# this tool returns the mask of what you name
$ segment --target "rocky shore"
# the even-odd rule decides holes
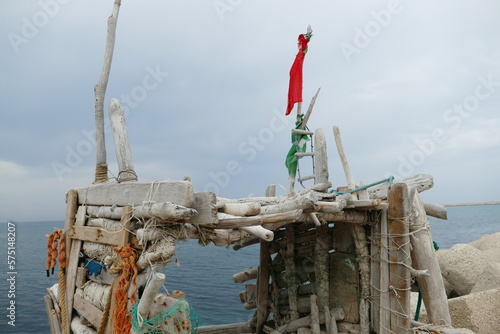
[[[500,334],[500,232],[489,235],[484,235],[480,238],[468,244],[457,244],[450,248],[436,251],[446,291],[453,326],[460,334]],[[412,311],[414,315],[418,298],[418,292],[412,292]],[[425,323],[427,319],[423,304],[417,321]]]

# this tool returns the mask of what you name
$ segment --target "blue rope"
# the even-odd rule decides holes
[[[370,187],[386,182],[389,182],[389,184],[392,184],[394,179],[394,176],[389,176],[388,178],[366,185],[363,186],[352,190],[347,191],[346,193],[352,193],[364,190],[369,188]],[[345,194],[344,192],[340,192],[335,190],[336,189],[332,189],[328,191],[330,192],[328,193],[335,193],[336,195],[340,195]]]

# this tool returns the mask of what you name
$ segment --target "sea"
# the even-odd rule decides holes
[[[46,289],[57,283],[57,273],[49,278],[46,274],[47,244],[47,236],[55,230],[63,227],[63,221],[18,222],[13,221],[0,222],[0,272],[0,333],[50,333],[43,297],[46,293]],[[178,243],[176,254],[177,263],[170,263],[162,271],[166,276],[165,287],[168,291],[181,290],[186,294],[186,298],[197,314],[200,326],[244,322],[251,318],[254,313],[243,308],[239,298],[239,292],[244,290],[244,284],[233,283],[232,275],[249,267],[258,268],[259,246],[253,245],[236,251],[231,247],[201,246],[194,240]],[[448,220],[430,218],[432,237],[441,249],[447,249],[458,243],[468,243],[477,239],[483,235],[500,232],[500,205],[481,205],[448,207]]]

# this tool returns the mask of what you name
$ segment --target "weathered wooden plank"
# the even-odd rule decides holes
[[[194,224],[201,224],[208,225],[213,224],[214,228],[218,222],[218,219],[216,203],[216,197],[215,193],[211,192],[199,192],[194,195],[195,200],[190,207],[196,210],[198,212],[189,219],[189,223]]]
[[[269,268],[271,260],[270,255],[270,242],[265,241],[261,239],[260,246],[260,254],[259,269],[257,284],[258,288],[257,293],[257,314],[256,333],[261,333],[262,328],[268,317],[269,289],[270,268]]]
[[[88,226],[74,226],[70,232],[71,238],[82,241],[94,242],[98,243],[111,245],[116,246],[118,245],[117,234],[121,229],[107,228]]]
[[[404,183],[396,183],[389,188],[388,197],[389,205],[388,214],[389,250],[390,284],[391,290],[390,297],[391,323],[390,330],[396,334],[406,334],[410,333],[410,289],[411,277],[409,269],[411,265],[410,252],[409,227],[410,201],[408,191],[408,186]]]
[[[103,314],[103,312],[89,301],[85,300],[84,298],[77,294],[75,294],[74,299],[74,306],[75,310],[85,317],[88,321],[98,328]]]
[[[71,244],[71,249],[68,255],[69,261],[67,268],[66,287],[66,313],[68,324],[68,328],[69,330],[72,318],[73,303],[75,288],[77,269],[79,262],[79,258],[82,241],[78,240],[74,240]],[[80,206],[76,215],[76,219],[75,226],[84,226],[86,219],[86,210],[85,206]]]
[[[379,334],[386,333],[390,330],[390,297],[389,284],[390,286],[389,277],[389,256],[388,252],[389,248],[388,243],[388,210],[381,210],[380,235],[380,300],[380,312],[378,332]]]
[[[119,206],[132,205],[142,205],[144,201],[165,202],[170,202],[187,207],[191,207],[195,200],[195,196],[192,184],[187,181],[168,181],[156,182],[146,183],[122,183],[110,182],[91,185],[90,187],[76,189],[78,193],[78,203],[89,205],[115,205]]]
[[[412,215],[410,222],[410,231],[414,234],[410,240],[412,248],[411,254],[412,264],[412,268],[419,270],[428,270],[429,276],[420,276],[416,277],[426,309],[429,322],[438,325],[451,326],[451,320],[447,298],[439,265],[430,232],[430,225],[425,214],[426,211],[418,193],[413,197],[413,205],[418,215]]]
[[[427,190],[433,187],[433,177],[429,175],[423,174],[418,174],[416,175],[396,180],[393,182],[404,183],[410,187],[415,188],[419,193],[423,191]],[[390,186],[390,182],[386,182],[375,186],[368,188],[368,192],[371,199],[387,199],[388,195],[388,190]]]

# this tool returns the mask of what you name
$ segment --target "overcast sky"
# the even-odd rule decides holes
[[[356,181],[373,182],[391,175],[403,177],[421,173],[433,175],[435,187],[422,195],[424,200],[437,203],[499,200],[500,132],[500,1],[356,1],[170,0],[122,0],[118,23],[116,45],[106,99],[119,98],[126,112],[134,165],[140,181],[180,180],[190,175],[196,191],[216,191],[222,197],[262,196],[268,184],[276,184],[281,195],[287,186],[287,170],[284,165],[295,115],[285,116],[289,71],[297,50],[297,38],[311,23],[313,34],[304,63],[304,106],[308,105],[317,88],[322,87],[308,126],[312,130],[322,127],[327,138],[330,178],[335,188],[346,184],[333,137],[332,126],[339,126],[345,149]],[[114,5],[112,0],[1,0],[0,5],[0,221],[64,220],[66,191],[92,184],[95,164],[93,88],[100,78],[108,19]],[[108,163],[114,175],[118,173],[111,132],[106,134]],[[307,157],[300,161],[301,174],[308,174],[312,161]]]

